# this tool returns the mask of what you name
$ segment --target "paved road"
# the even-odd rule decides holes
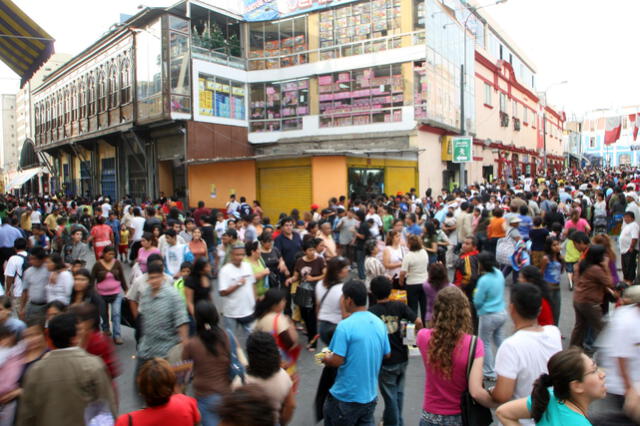
[[[321,371],[321,367],[315,364],[311,353],[303,351],[298,365],[301,379],[297,401],[297,406],[292,425],[301,426],[314,425],[314,401],[316,388]],[[117,380],[118,391],[120,399],[120,412],[125,413],[141,407],[140,403],[136,397],[133,388],[133,378],[135,366],[135,343],[131,329],[123,327],[125,344],[118,347],[117,351],[121,362],[122,373]],[[419,356],[410,358],[407,374],[403,412],[405,421],[409,425],[418,423],[421,411],[425,376],[421,358]],[[574,314],[572,306],[572,297],[569,291],[565,276],[562,285],[562,311],[560,323],[562,335],[568,337],[562,341],[566,348],[574,322]],[[381,418],[383,405],[382,397],[379,397],[376,413],[377,422]],[[505,331],[507,336],[512,333],[512,324],[508,320]]]

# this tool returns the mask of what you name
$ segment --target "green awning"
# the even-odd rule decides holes
[[[21,88],[32,76],[50,57],[54,52],[53,44],[55,40],[39,26],[10,0],[0,0],[0,59],[11,69],[21,77]]]

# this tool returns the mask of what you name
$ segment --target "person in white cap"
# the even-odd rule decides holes
[[[607,397],[599,404],[595,404],[590,420],[594,426],[602,426],[637,425],[631,417],[638,416],[638,410],[640,403],[637,386],[640,381],[640,326],[640,286],[635,285],[630,287],[625,291],[622,299],[625,305],[615,310],[599,341],[601,360],[601,365],[607,372],[605,381],[607,389]]]

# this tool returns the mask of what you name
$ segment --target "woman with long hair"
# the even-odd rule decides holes
[[[423,241],[424,247],[428,255],[429,260],[429,264],[433,264],[437,261],[438,249],[438,238],[435,225],[434,225],[433,221],[429,220],[425,222],[424,227],[425,231],[423,235]]]
[[[587,329],[591,328],[594,341],[604,326],[602,319],[603,313],[601,305],[607,291],[610,291],[613,287],[609,265],[605,247],[601,245],[591,245],[587,250],[585,257],[579,264],[575,274],[575,288],[573,297],[575,316],[575,323],[569,345],[583,347],[584,339]]]
[[[549,287],[544,278],[539,268],[533,265],[529,265],[522,268],[518,277],[518,282],[524,283],[524,282],[532,284],[540,289],[542,296],[541,310],[538,316],[538,323],[540,326],[551,325],[555,325],[551,301],[551,293]]]
[[[46,302],[49,303],[55,300],[61,301],[64,305],[69,305],[71,294],[73,290],[73,277],[70,271],[68,271],[65,263],[59,254],[52,254],[46,261],[46,266],[50,273],[48,282],[45,288]]]
[[[103,302],[101,297],[97,293],[92,275],[87,269],[81,268],[73,272],[74,285],[71,295],[70,307],[76,306],[85,303],[93,304],[96,308],[96,313],[95,324],[98,328],[100,324],[100,314]]]
[[[461,406],[460,402],[464,391],[468,389],[472,397],[480,404],[491,408],[494,404],[490,395],[483,387],[482,369],[484,354],[483,340],[477,339],[475,353],[470,354],[473,330],[469,300],[458,287],[446,287],[439,292],[435,302],[431,328],[422,329],[418,332],[416,343],[421,353],[426,373],[423,409],[420,424],[421,426],[444,425],[462,426]],[[473,360],[468,382],[466,376],[466,367],[469,356],[473,356]]]
[[[433,309],[436,297],[439,291],[447,287],[452,285],[450,282],[447,270],[443,263],[439,262],[429,265],[428,272],[428,278],[423,285],[423,290],[426,300],[426,306],[424,320],[425,326],[432,319]]]
[[[270,272],[269,279],[269,287],[282,287],[282,283],[284,282],[283,277],[290,275],[282,256],[278,248],[274,246],[273,239],[273,233],[269,231],[265,231],[259,236],[258,240],[260,244],[260,252],[263,261]]]
[[[395,284],[398,284],[403,260],[405,254],[405,250],[401,243],[401,238],[402,234],[394,229],[393,229],[387,234],[386,241],[386,246],[383,252],[383,257],[382,262],[386,269],[386,275],[390,277]]]
[[[193,318],[195,318],[195,307],[200,300],[211,300],[211,294],[212,284],[211,280],[212,268],[206,257],[201,257],[196,259],[191,270],[191,274],[184,279],[184,293],[188,314]]]
[[[587,426],[592,424],[586,416],[591,402],[606,397],[605,373],[599,369],[595,362],[577,348],[571,348],[557,353],[548,360],[548,374],[543,374],[536,380],[530,397],[511,401],[500,406],[495,413],[503,426],[520,426],[519,419],[533,419],[538,426],[566,425],[579,426]]]
[[[554,324],[558,326],[561,310],[561,304],[560,281],[564,264],[564,259],[561,254],[561,244],[559,238],[549,237],[545,240],[544,251],[544,255],[541,261],[541,269],[543,277],[549,288],[549,294]]]
[[[496,380],[495,363],[492,342],[495,346],[497,351],[504,339],[503,327],[507,319],[507,314],[505,310],[504,295],[505,280],[492,253],[488,252],[483,252],[478,255],[478,271],[480,275],[474,292],[473,301],[479,319],[478,333],[484,344],[485,352],[483,370],[484,377],[489,380]]]
[[[286,305],[286,293],[285,289],[269,288],[263,298],[257,301],[254,313],[256,320],[254,330],[270,333],[273,337],[278,347],[283,363],[283,368],[288,372],[290,376],[294,377],[296,373],[296,363],[300,353],[300,347],[298,343],[298,334],[292,321],[283,313]]]
[[[148,257],[152,254],[161,254],[157,246],[157,240],[152,233],[144,232],[140,241],[140,249],[138,250],[137,263],[142,273],[147,273],[147,261]]]
[[[111,322],[113,330],[113,336],[114,342],[118,345],[123,344],[121,333],[120,320],[122,299],[127,288],[124,272],[121,264],[116,258],[116,251],[114,246],[106,246],[102,252],[102,256],[94,265],[92,272],[92,276],[96,283],[96,289],[102,300],[100,314],[102,321],[102,330],[107,336],[111,335],[109,323],[109,309],[111,312]]]
[[[592,240],[593,244],[599,244],[605,247],[606,255],[609,260],[609,268],[613,285],[616,286],[620,281],[620,279],[617,271],[616,258],[616,253],[613,249],[611,240],[608,235],[604,234],[596,234]],[[609,304],[607,299],[605,298],[602,303],[603,312],[604,314],[608,313]]]
[[[365,272],[365,285],[369,294],[370,305],[374,305],[376,303],[376,299],[370,289],[371,280],[380,275],[385,275],[386,271],[384,266],[377,256],[379,252],[378,244],[378,240],[368,240],[365,245],[365,262],[364,266]]]
[[[225,332],[219,325],[220,318],[214,304],[208,300],[199,300],[195,306],[196,335],[188,340],[183,347],[182,360],[193,362],[193,386],[194,392],[202,418],[202,426],[216,426],[219,420],[216,412],[217,406],[223,394],[230,392],[230,378],[229,374],[231,359],[230,350],[231,346],[230,341],[234,336]]]
[[[201,236],[203,236],[201,228],[195,228],[192,232],[192,239],[188,242],[188,246],[195,259],[201,258],[208,258],[208,248],[206,243]]]
[[[342,286],[349,275],[351,262],[345,258],[340,256],[330,260],[327,265],[327,270],[324,279],[315,287],[315,297],[318,314],[318,329],[320,337],[325,344],[329,345],[337,324],[342,320],[342,310],[341,306]]]
[[[291,421],[295,408],[295,386],[288,374],[281,367],[281,362],[278,349],[273,337],[268,333],[257,331],[248,336],[246,347],[248,362],[246,370],[246,384],[254,384],[261,387],[272,406],[276,417],[276,424],[285,425]]]

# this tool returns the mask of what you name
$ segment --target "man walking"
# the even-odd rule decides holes
[[[26,375],[19,407],[17,425],[21,426],[32,425],[49,426],[86,424],[86,409],[91,405],[96,407],[99,413],[101,408],[115,417],[117,410],[112,385],[104,363],[100,358],[89,354],[77,346],[77,320],[75,314],[63,313],[50,320],[48,328],[49,336],[54,347],[45,357],[31,366]]]
[[[331,352],[325,355],[321,362],[328,366],[338,368],[337,376],[334,384],[329,391],[324,407],[325,426],[340,426],[373,425],[377,394],[378,377],[382,364],[383,358],[390,356],[391,350],[386,328],[382,320],[372,313],[367,311],[367,290],[363,282],[358,280],[350,280],[343,287],[342,309],[350,315],[339,323],[329,346]]]
[[[632,285],[636,277],[637,257],[637,248],[640,231],[640,227],[635,220],[635,215],[633,211],[625,211],[623,218],[623,223],[619,239],[619,245],[621,258],[623,278],[628,285]]]
[[[22,285],[23,289],[21,298],[20,309],[20,316],[28,321],[32,318],[37,316],[44,315],[47,301],[46,294],[46,286],[49,281],[50,272],[45,264],[47,257],[45,250],[41,247],[31,249],[28,259],[30,267],[26,269],[22,278]]]
[[[251,333],[250,324],[252,323],[255,304],[254,288],[255,278],[250,264],[243,261],[245,254],[245,246],[241,243],[236,243],[231,248],[230,261],[220,269],[218,280],[219,286],[219,292],[222,299],[224,326],[234,332],[239,325],[243,329],[245,334]]]

